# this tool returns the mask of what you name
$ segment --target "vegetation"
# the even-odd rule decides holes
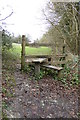
[[[43,55],[41,54],[46,55],[44,54],[48,55],[46,54],[51,54],[51,48],[46,47],[42,46],[44,47],[37,47],[39,48],[34,47],[30,47],[26,46],[25,49],[26,56],[27,55],[40,55],[38,54]],[[21,44],[17,44],[13,43],[12,46],[13,46],[10,50],[10,51],[12,54],[21,56]]]
[[[6,109],[7,111],[8,107],[8,101],[7,103],[8,99],[10,100],[12,98],[13,98],[15,91],[14,86],[16,86],[16,82],[14,76],[14,74],[16,66],[16,61],[18,60],[16,55],[15,57],[8,49],[4,49],[6,50],[2,51],[2,59],[3,63],[2,66],[3,70],[2,68],[2,117],[6,119],[7,119],[7,116],[4,110]]]
[[[54,3],[50,0],[50,1],[47,5],[46,10],[48,11],[43,10],[43,15],[44,13],[45,18],[49,24],[49,28],[48,30],[39,41],[37,40],[34,42],[41,43],[54,43],[53,47],[52,47],[54,55],[56,55],[56,53],[62,53],[62,49],[61,46],[63,43],[66,44],[66,51],[68,55],[69,53],[72,55],[72,58],[68,58],[69,56],[67,58],[67,60],[63,70],[62,71],[62,75],[64,75],[60,78],[57,77],[57,72],[55,72],[52,70],[46,70],[42,68],[39,75],[35,75],[34,70],[34,66],[30,66],[26,65],[25,66],[24,70],[19,74],[21,74],[25,77],[22,73],[26,73],[32,83],[33,81],[33,80],[38,82],[42,80],[40,79],[46,78],[46,76],[50,76],[50,80],[52,77],[52,80],[60,82],[66,87],[66,86],[73,89],[75,85],[76,89],[80,83],[78,72],[78,47],[79,39],[78,41],[79,35],[79,29],[78,31],[79,25],[79,20],[78,15],[79,7],[78,3],[58,3],[60,4]],[[6,118],[7,116],[4,109],[8,109],[8,98],[9,100],[14,97],[15,93],[14,85],[15,87],[16,85],[15,75],[17,64],[21,65],[21,47],[22,39],[20,35],[17,37],[12,37],[10,33],[4,30],[2,32],[2,74],[3,74],[2,77],[3,78],[2,83],[2,95],[3,99],[2,103],[3,111],[2,115]],[[26,46],[25,49],[25,54],[28,55],[50,55],[51,53],[51,48],[42,46],[43,47],[30,47]],[[31,41],[29,38],[26,38],[26,44]],[[36,90],[34,89],[33,89],[34,91]],[[4,20],[6,19],[5,17]],[[57,44],[57,48],[56,46]]]
[[[79,84],[78,73],[78,65],[77,67],[78,63],[78,58],[79,57],[75,56],[69,60],[69,62],[65,65],[63,73],[63,77],[60,79],[66,86],[68,84],[70,86],[74,85],[78,85]],[[51,51],[52,50],[46,47],[41,47],[37,48],[31,47],[26,47],[26,55],[30,55],[37,54],[37,55],[42,54],[50,54]],[[12,48],[9,50],[10,54],[16,58],[20,59],[21,49],[21,45],[17,44],[13,44],[13,48]],[[57,73],[51,70],[47,70],[46,72],[43,70],[42,69],[39,76],[35,76],[35,79],[38,80],[42,78],[45,74],[47,75],[51,75],[55,78],[53,79],[59,79],[57,77]],[[25,66],[25,70],[23,71],[31,72],[31,70],[29,66]],[[33,68],[32,66],[32,70],[35,70]],[[74,68],[74,69],[71,68],[75,67]],[[69,58],[67,58],[69,59],[71,58]],[[34,74],[33,75],[34,77]]]
[[[18,37],[14,37],[13,42],[14,43],[16,43],[21,44],[22,42],[22,36],[20,35],[16,36]],[[26,41],[26,44],[30,42],[29,34],[27,38],[26,36],[26,40],[25,38]]]
[[[7,116],[5,112],[4,113],[4,109],[7,109],[8,108],[8,104],[6,99],[3,99],[6,97],[10,99],[10,98],[14,97],[15,89],[14,91],[14,86],[16,86],[16,81],[14,77],[14,75],[17,63],[21,63],[20,62],[21,46],[16,44],[13,44],[13,48],[9,49],[10,50],[3,51],[3,78],[2,85],[3,85],[2,89],[3,103],[2,102],[3,106],[3,117],[5,117],[6,119]],[[34,71],[34,66],[30,67],[31,66],[25,66],[24,72],[25,71],[29,76],[29,80],[34,81],[32,80],[40,81],[43,77],[48,76],[53,76],[51,77],[55,79],[52,79],[58,81],[58,80],[62,82],[64,86],[67,86],[68,88],[76,86],[78,87],[78,86],[80,82],[78,78],[78,74],[77,67],[73,68],[75,69],[70,69],[78,62],[77,56],[76,59],[75,59],[67,64],[66,65],[64,69],[63,74],[64,74],[62,78],[60,80],[57,76],[57,75],[56,71],[54,74],[54,71],[50,70],[45,71],[43,68],[38,76],[35,76]],[[30,52],[30,50],[34,50],[35,55],[36,54],[43,53],[42,51],[44,51],[44,55],[45,54],[48,52],[46,51],[51,52],[47,50],[49,49],[44,47],[40,48],[32,48],[26,47],[26,50],[29,50],[25,52],[27,53],[26,54],[28,53],[29,55],[34,53]],[[50,54],[49,52],[48,54]]]
[[[78,54],[78,49],[79,45],[78,47],[79,39],[79,18],[78,16],[79,12],[78,14],[79,8],[79,4],[77,3],[55,3],[50,0],[45,9],[42,10],[43,14],[45,18],[45,19],[49,25],[49,28],[47,33],[43,35],[43,36],[40,41],[41,42],[48,42],[61,44],[65,42],[66,45],[68,50],[69,51],[73,54]]]
[[[10,49],[12,46],[12,40],[10,35],[7,31],[3,30],[2,33],[2,48],[5,49],[5,48]]]

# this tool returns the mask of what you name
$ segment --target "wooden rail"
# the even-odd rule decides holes
[[[52,44],[54,43],[27,43],[26,46],[36,47],[40,46],[53,47],[55,44],[56,43]],[[64,44],[58,45],[60,44],[56,44],[56,46],[64,46]]]
[[[52,55],[25,55],[25,58],[48,58],[52,57]]]

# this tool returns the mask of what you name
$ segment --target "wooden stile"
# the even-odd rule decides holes
[[[61,77],[61,70],[62,72],[63,68],[61,68],[64,67],[65,63],[65,56],[66,58],[65,49],[65,42],[64,40],[64,44],[59,45],[64,47],[62,47],[63,49],[62,50],[62,54],[58,54],[58,47],[56,42],[56,47],[55,45],[56,49],[56,52],[55,50],[56,55],[54,55],[53,47],[54,49],[54,44],[49,43],[51,44],[37,43],[30,43],[32,44],[27,43],[27,46],[37,47],[42,46],[51,47],[52,49],[52,54],[50,55],[25,55],[25,44],[26,46],[25,41],[25,35],[22,35],[22,44],[21,59],[21,70],[24,70],[25,64],[26,62],[26,64],[30,63],[31,65],[31,63],[35,65],[35,74],[38,75],[40,74],[40,66],[47,67],[45,68],[53,69],[58,71],[58,77]],[[57,67],[60,65],[61,65],[63,66],[61,67]],[[43,60],[46,59],[46,61]],[[55,61],[56,60],[58,61]],[[55,65],[57,66],[54,66]]]

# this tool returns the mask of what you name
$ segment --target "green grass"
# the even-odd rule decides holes
[[[45,55],[46,54],[47,55],[51,53],[51,52],[50,48],[46,47],[41,47],[37,48],[33,47],[26,47],[25,50],[27,55],[34,55],[32,54],[41,55]]]
[[[26,46],[25,49],[25,54],[28,55],[50,55],[51,53],[51,48],[42,46],[43,47],[32,47]],[[14,47],[10,49],[10,52],[14,54],[15,55],[19,56],[20,58],[21,54],[21,45],[19,44],[13,43],[12,47],[13,46]]]

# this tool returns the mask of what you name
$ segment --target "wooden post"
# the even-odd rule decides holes
[[[36,63],[35,66],[35,75],[37,75],[37,77],[40,73],[40,63]]]
[[[21,58],[21,70],[23,70],[25,66],[25,35],[22,35],[22,45]]]
[[[62,70],[58,71],[58,78],[62,78],[63,77]]]
[[[64,40],[63,51],[63,56],[65,53],[65,42]],[[63,57],[62,60],[65,61],[65,57]],[[62,66],[63,68],[65,64],[62,64]]]
[[[56,56],[58,54],[57,43],[56,44]]]
[[[65,44],[63,47],[63,55],[65,52]]]

